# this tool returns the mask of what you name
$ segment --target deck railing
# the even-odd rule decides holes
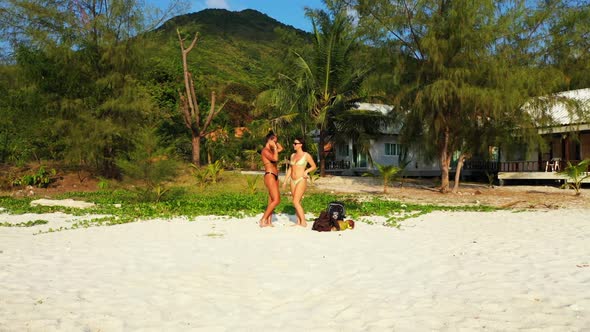
[[[326,161],[326,169],[330,170],[331,169],[336,169],[334,170],[343,169],[349,169],[350,167],[350,161],[346,160],[342,160],[338,161]]]
[[[477,170],[493,172],[497,172],[499,167],[499,162],[494,161],[474,160],[466,160],[464,164],[463,169],[468,170]]]
[[[466,160],[462,169],[477,171],[487,171],[491,173],[496,172],[543,172],[562,171],[567,165],[567,161],[555,159],[550,160],[534,161],[524,161],[520,160],[499,162],[495,161],[471,160]],[[351,162],[346,160],[342,160],[338,161],[326,161],[326,170],[336,170],[349,169],[351,166]],[[571,164],[575,165],[581,161],[579,160],[570,160]],[[586,171],[590,172],[590,168]]]
[[[553,160],[531,161],[510,161],[500,162],[499,171],[504,172],[546,172],[563,171],[566,166],[567,168],[567,161],[558,159],[551,159]],[[579,164],[580,160],[568,160],[573,165]],[[590,171],[590,168],[586,171]]]

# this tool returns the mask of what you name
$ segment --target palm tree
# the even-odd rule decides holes
[[[590,164],[590,159],[586,159],[576,164],[578,165],[574,165],[569,161],[567,161],[567,167],[560,173],[566,175],[572,183],[565,182],[564,187],[569,187],[575,190],[575,195],[577,196],[581,194],[580,188],[581,190],[582,183],[585,179],[590,178],[590,173],[588,173],[588,169]]]
[[[376,163],[375,164],[377,167],[379,173],[383,181],[384,189],[383,193],[387,193],[387,188],[389,184],[389,182],[393,180],[396,176],[402,169],[399,167],[392,165],[383,165]],[[370,173],[365,173],[364,176],[374,176]]]
[[[294,61],[293,72],[289,75],[281,75],[278,84],[273,88],[262,93],[258,101],[260,105],[270,105],[274,108],[282,110],[282,116],[275,118],[279,121],[291,122],[296,119],[300,120],[302,124],[302,134],[306,134],[306,124],[311,121],[319,131],[319,139],[320,175],[325,176],[325,153],[322,148],[331,138],[335,119],[338,115],[351,108],[352,104],[360,99],[361,93],[361,84],[369,73],[369,69],[355,69],[350,56],[356,43],[357,39],[351,20],[344,8],[328,4],[331,14],[321,10],[307,10],[306,15],[311,19],[313,27],[313,49],[309,58],[297,53]]]
[[[331,138],[335,143],[346,144],[352,141],[357,153],[366,155],[369,163],[372,164],[373,162],[370,152],[374,140],[383,134],[383,132],[394,125],[400,115],[392,110],[387,115],[377,111],[358,109],[355,108],[346,110],[335,116],[333,120],[332,126],[329,130]]]

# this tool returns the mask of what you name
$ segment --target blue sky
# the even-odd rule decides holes
[[[311,31],[311,25],[309,21],[305,16],[304,7],[315,8],[323,8],[322,0],[188,0],[191,5],[189,12],[196,12],[208,8],[221,8],[236,11],[240,11],[246,9],[255,9],[285,24],[291,25],[297,28],[307,31]],[[149,3],[159,6],[168,4],[170,0],[145,0]]]

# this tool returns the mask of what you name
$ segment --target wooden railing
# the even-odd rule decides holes
[[[495,172],[529,172],[562,171],[567,165],[567,161],[553,159],[555,160],[531,161],[507,161],[501,162],[477,160],[466,160],[463,169],[467,170]],[[338,161],[326,161],[326,169],[331,170],[349,169],[351,165],[350,161],[344,160]],[[581,161],[579,160],[570,160],[571,164],[575,165]],[[590,171],[590,168],[586,171]]]
[[[470,170],[480,170],[484,171],[497,172],[499,167],[499,162],[494,161],[474,160],[467,160],[464,164],[463,169]]]
[[[500,162],[499,171],[504,172],[542,172],[563,171],[566,166],[567,168],[567,161],[554,159],[553,160],[533,161],[512,161]],[[580,160],[568,160],[573,165],[579,164]]]
[[[500,166],[499,171],[502,172],[536,172],[544,170],[542,166],[544,167],[545,163],[536,161],[507,161],[505,162],[500,162]]]
[[[339,161],[326,161],[326,169],[349,169],[350,167],[350,161],[345,160],[341,160]]]

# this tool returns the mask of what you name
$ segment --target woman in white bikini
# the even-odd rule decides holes
[[[289,181],[290,183],[293,202],[296,212],[297,221],[296,225],[306,227],[307,223],[305,219],[304,211],[301,202],[302,198],[307,186],[308,174],[314,171],[317,167],[313,159],[309,153],[305,152],[304,141],[302,138],[296,138],[293,143],[295,153],[292,154],[290,158],[290,166],[286,173],[285,180],[283,184],[283,189]],[[306,168],[309,163],[310,167]]]
[[[279,159],[278,154],[284,149],[278,142],[277,136],[271,131],[266,137],[266,142],[265,146],[262,150],[261,153],[265,171],[264,178],[264,182],[269,192],[268,203],[267,207],[259,223],[260,227],[272,227],[272,215],[275,208],[280,202],[279,181],[277,164]]]

